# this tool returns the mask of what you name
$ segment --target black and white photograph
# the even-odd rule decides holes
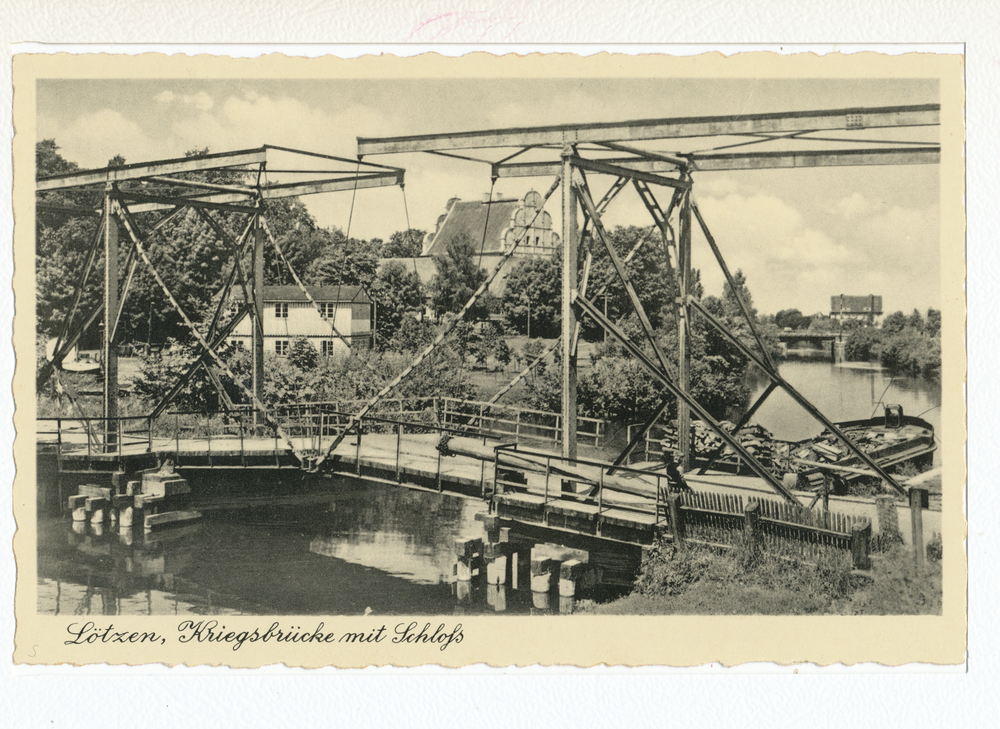
[[[267,644],[317,642],[424,649],[406,660],[476,660],[475,640],[513,617],[562,633],[630,618],[816,617],[921,616],[965,623],[963,322],[961,190],[947,185],[962,113],[946,69],[885,62],[883,75],[840,66],[730,73],[640,59],[622,73],[607,59],[456,59],[349,62],[278,74],[260,58],[191,72],[193,62],[110,57],[92,74],[35,71],[22,149],[34,149],[34,176],[15,179],[34,216],[20,240],[34,240],[32,322],[18,299],[18,360],[33,391],[33,473],[18,486],[33,510],[33,545],[20,544],[19,610],[57,626],[60,650],[162,636],[183,663],[184,650],[216,641],[236,660]],[[143,629],[145,618],[169,618],[169,632]]]

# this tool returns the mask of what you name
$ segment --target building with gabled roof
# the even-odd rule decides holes
[[[554,256],[560,248],[560,236],[553,229],[551,215],[545,211],[538,212],[544,198],[532,189],[521,199],[506,198],[500,194],[491,200],[488,193],[481,200],[465,201],[453,196],[446,204],[445,212],[438,217],[435,230],[426,235],[420,257],[413,259],[383,259],[380,266],[391,260],[398,260],[419,275],[422,285],[427,285],[436,273],[433,257],[444,254],[450,241],[466,236],[481,250],[480,267],[489,272],[523,234],[523,239],[516,249],[509,265],[520,258]],[[502,294],[506,272],[501,272],[489,289],[496,295]]]
[[[305,286],[316,305],[312,303],[300,287],[296,285],[263,287],[263,331],[265,352],[272,352],[280,356],[287,355],[292,342],[300,337],[308,340],[321,355],[329,356],[348,353],[350,348],[366,349],[371,346],[372,328],[372,304],[367,292],[360,286]],[[237,326],[228,340],[238,347],[250,348],[252,336],[252,319],[246,316]],[[234,306],[244,302],[243,289],[234,287],[231,301]],[[333,333],[329,320],[333,323],[340,335],[350,343],[350,347]]]
[[[883,313],[882,300],[882,295],[852,296],[842,295],[831,296],[831,309],[830,313],[831,319],[841,322],[850,320],[863,322],[871,326],[880,325]]]

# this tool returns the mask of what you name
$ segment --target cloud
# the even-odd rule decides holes
[[[164,90],[155,96],[154,99],[161,104],[171,104],[176,102],[205,111],[213,107],[214,101],[210,95],[203,91],[193,94],[176,94],[169,90]]]
[[[77,117],[71,124],[46,126],[44,137],[55,138],[61,149],[61,153],[65,158],[76,162],[84,169],[105,167],[110,159],[119,154],[123,155],[129,162],[149,160],[155,156],[156,143],[143,130],[140,125],[113,109],[103,109]]]
[[[873,205],[863,196],[858,192],[854,192],[850,197],[842,198],[835,203],[831,212],[844,218],[849,219],[853,219],[863,215],[870,214],[873,210]]]

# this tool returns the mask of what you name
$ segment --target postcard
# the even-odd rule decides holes
[[[964,68],[962,56],[923,54],[491,55],[335,58],[59,54],[14,56],[15,371],[16,662],[318,667],[514,665],[692,666],[707,663],[961,663],[966,649]]]

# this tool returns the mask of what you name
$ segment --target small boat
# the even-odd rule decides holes
[[[749,425],[735,434],[742,446],[777,475],[792,473],[806,474],[818,471],[830,472],[847,481],[873,475],[866,463],[829,430],[824,430],[819,436],[801,441],[784,441],[773,438],[767,430],[758,425]],[[835,423],[836,427],[881,467],[890,471],[910,462],[920,470],[930,467],[937,446],[932,425],[925,420],[905,415],[900,405],[885,405],[883,417]],[[694,468],[705,467],[724,441],[699,423],[696,426]],[[753,473],[744,461],[727,444],[710,467],[714,470],[733,473]]]

